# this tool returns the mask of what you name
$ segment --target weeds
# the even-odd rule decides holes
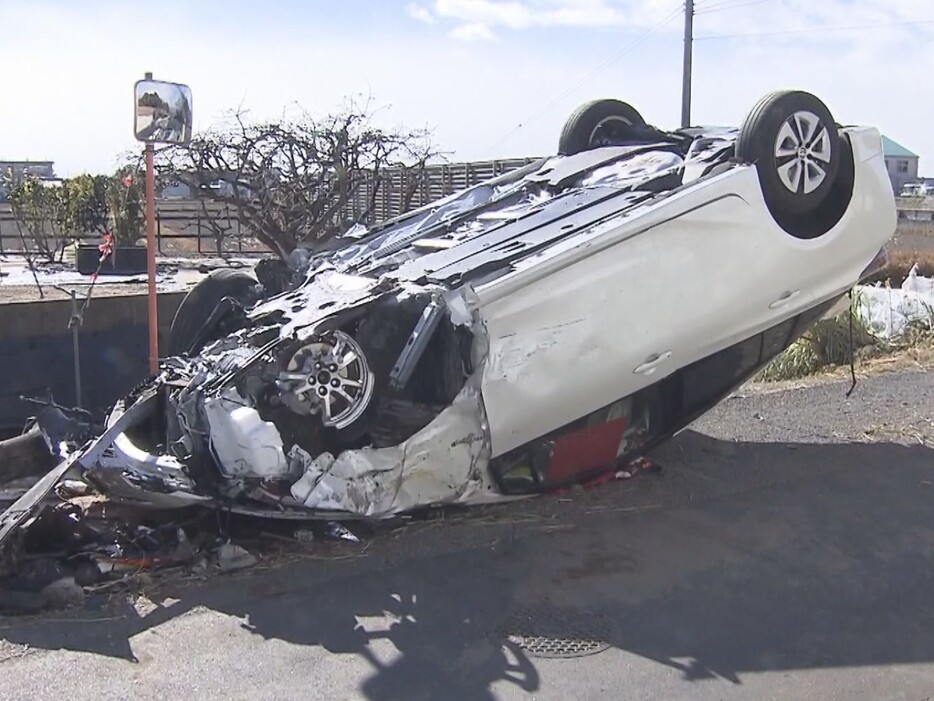
[[[755,376],[753,381],[770,382],[798,379],[860,360],[876,360],[900,354],[907,360],[922,365],[930,365],[934,360],[934,329],[930,321],[934,316],[934,309],[922,303],[926,313],[921,315],[923,319],[909,321],[907,329],[896,339],[884,339],[874,334],[871,328],[856,311],[861,299],[857,293],[853,296],[849,310],[835,317],[821,319]],[[874,285],[881,282],[885,286],[894,288],[902,285],[915,265],[919,276],[934,277],[934,251],[896,251],[890,255],[889,265],[861,284]],[[850,317],[852,317],[852,344],[850,340]]]
[[[811,329],[756,375],[752,380],[760,382],[772,382],[799,379],[821,372],[848,365],[850,361],[850,351],[848,335],[848,323],[845,313],[838,317],[818,321]],[[922,324],[911,324],[906,332],[897,340],[889,341],[872,336],[858,320],[854,318],[853,360],[857,362],[873,362],[888,358],[892,360],[900,358],[912,365],[931,366],[934,362],[934,330]]]
[[[856,302],[855,298],[849,310],[835,317],[822,319],[818,321],[780,355],[756,375],[755,380],[768,382],[796,379],[810,375],[828,366],[848,365],[865,348],[888,345],[873,335],[859,316],[854,312]],[[847,315],[852,315],[853,331],[852,347],[850,340],[850,321]]]
[[[887,266],[870,277],[861,284],[873,285],[879,282],[889,285],[894,288],[902,285],[914,264],[918,266],[917,275],[934,278],[934,250],[896,250],[891,252],[889,262]]]

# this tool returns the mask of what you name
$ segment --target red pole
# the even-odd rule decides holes
[[[156,274],[155,207],[154,158],[153,144],[146,144],[145,148],[146,162],[146,215],[148,286],[149,328],[149,357],[150,373],[154,375],[158,370],[158,317],[156,283]]]

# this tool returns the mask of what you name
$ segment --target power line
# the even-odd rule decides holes
[[[857,25],[822,27],[817,27],[789,30],[782,30],[773,32],[729,34],[721,35],[698,36],[693,39],[697,41],[702,41],[741,38],[767,37],[772,36],[827,32],[872,29],[881,27],[934,24],[934,19],[926,19],[922,20],[910,20]]]
[[[699,5],[694,14],[703,14],[734,9],[756,5],[774,1],[775,0],[748,0],[739,2],[716,2],[712,4],[707,4]]]
[[[775,0],[719,0],[712,2],[709,1],[697,3],[697,13],[731,9],[735,7],[742,7],[752,5],[761,4],[767,2],[772,2]]]
[[[680,2],[665,18],[636,37],[622,48],[589,72],[584,77],[540,108],[523,119],[513,128],[489,147],[489,151],[498,146],[528,123],[547,111],[607,67],[624,56],[650,36],[682,14],[684,6]]]

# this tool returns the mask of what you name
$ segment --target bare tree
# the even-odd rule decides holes
[[[341,231],[341,212],[364,187],[369,194],[367,206],[359,220],[367,222],[386,171],[400,171],[416,182],[429,161],[441,155],[433,148],[427,130],[385,129],[375,125],[369,99],[362,105],[350,100],[342,111],[315,119],[304,112],[299,119],[248,123],[241,112],[235,112],[227,125],[196,136],[187,145],[168,148],[160,152],[157,164],[160,177],[183,182],[202,198],[202,210],[218,242],[230,233],[229,219],[210,215],[208,203],[221,203],[230,209],[241,231],[249,231],[284,259],[300,244],[316,249]],[[410,202],[414,191],[405,194],[406,202]]]

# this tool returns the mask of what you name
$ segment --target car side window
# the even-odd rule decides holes
[[[763,332],[762,352],[761,362],[769,361],[781,353],[784,349],[795,327],[797,321],[797,317],[793,317]]]
[[[733,387],[739,379],[746,375],[759,364],[762,344],[762,335],[760,334],[721,351],[686,368],[683,374],[683,393],[684,409],[689,415],[716,401]]]

